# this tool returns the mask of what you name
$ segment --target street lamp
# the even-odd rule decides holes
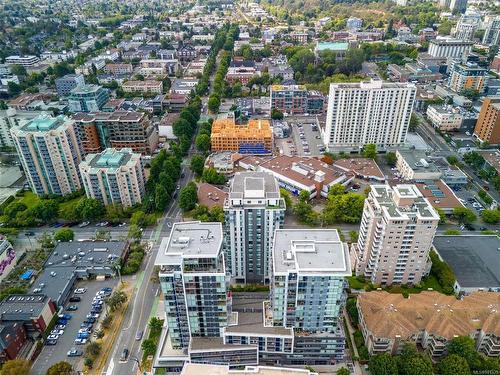
[[[139,359],[138,358],[134,356],[133,356],[128,357],[132,360],[133,360],[137,363],[139,371],[139,372],[143,372],[142,371]]]
[[[119,279],[121,284],[123,284],[123,282],[121,274],[121,265],[119,260],[118,260],[113,263],[113,266],[118,273]]]

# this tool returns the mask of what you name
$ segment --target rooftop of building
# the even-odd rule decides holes
[[[345,42],[317,42],[316,46],[316,50],[319,51],[323,51],[327,50],[334,51],[346,51],[349,47],[349,43]]]
[[[463,205],[454,193],[446,183],[441,180],[436,180],[434,181],[428,181],[416,182],[416,185],[422,195],[427,198],[433,207],[438,208],[445,210],[449,210],[453,209],[457,207],[463,207]]]
[[[112,112],[100,112],[82,113],[84,112],[75,113],[72,117],[73,120],[85,123],[86,122],[90,123],[95,121],[118,122],[136,122],[140,121],[146,117],[146,114],[142,112],[130,111],[119,110]],[[125,101],[121,103],[117,102],[111,104],[122,105]]]
[[[279,229],[275,231],[273,249],[273,272],[278,273],[295,272],[336,276],[343,277],[352,275],[349,253],[347,244],[341,241],[337,229]]]
[[[500,151],[492,150],[485,150],[483,151],[478,151],[483,157],[489,165],[490,164],[499,174],[500,172]]]
[[[126,165],[134,166],[140,158],[142,156],[138,153],[133,153],[132,149],[128,148],[124,148],[120,150],[112,148],[108,148],[99,154],[88,154],[84,162],[83,163],[87,164],[91,169],[100,170],[104,168],[110,170],[115,170],[123,166],[128,166]]]
[[[88,94],[97,93],[98,91],[103,89],[102,86],[97,85],[93,84],[82,84],[84,85],[79,85],[74,88],[71,90],[71,94],[78,95]]]
[[[412,88],[416,90],[415,84],[406,82],[407,83],[395,82],[390,82],[384,81],[380,79],[372,77],[370,80],[352,83],[330,83],[330,89],[334,88],[349,89],[356,89],[371,90],[391,88]]]
[[[306,90],[306,86],[304,85],[272,85],[271,88],[272,91],[298,91],[296,90],[302,91]]]
[[[161,85],[162,83],[161,81],[153,80],[142,80],[144,81],[138,80],[131,80],[123,83],[122,86],[135,87],[157,87]]]
[[[45,132],[56,129],[62,126],[72,123],[72,122],[69,118],[62,115],[54,117],[46,113],[42,113],[42,114],[20,126],[20,130],[27,132]]]
[[[193,221],[191,222],[180,222],[174,223],[171,232],[170,237],[163,238],[158,253],[155,264],[160,265],[181,265],[184,258],[213,258],[219,256],[222,246],[222,223]]]
[[[234,118],[227,118],[223,119],[216,119],[212,125],[211,137],[218,137],[239,138],[246,139],[253,138],[257,139],[262,138],[272,138],[272,130],[270,126],[270,121],[266,119],[250,119],[248,123],[242,125],[236,124]]]
[[[201,183],[198,187],[197,196],[198,194],[198,201],[199,205],[205,206],[210,209],[216,206],[223,207],[225,199],[230,195],[225,191],[213,185],[206,183]]]
[[[343,182],[349,178],[346,172],[333,166],[331,166],[315,158],[309,157],[303,157],[282,155],[271,158],[247,157],[240,160],[240,162],[250,164],[268,170],[305,186],[313,186],[315,183],[314,178],[318,173],[322,176],[324,185],[329,185],[333,183],[339,183]]]
[[[404,341],[414,335],[418,334],[424,330],[433,335],[451,339],[455,336],[467,336],[481,328],[486,332],[500,334],[500,293],[474,293],[458,301],[454,296],[449,296],[433,291],[425,291],[418,294],[411,294],[407,299],[401,294],[394,294],[383,291],[372,291],[358,296],[358,305],[368,330],[377,338],[394,338],[398,336]]]
[[[379,206],[392,218],[407,218],[411,215],[418,215],[426,219],[439,220],[439,216],[427,199],[422,196],[416,185],[396,185],[392,187],[388,185],[371,185],[371,191],[369,197],[374,198]]]
[[[467,288],[500,288],[500,258],[499,254],[500,244],[500,238],[494,235],[462,235],[458,236],[435,236],[433,242],[434,247],[442,258],[451,267],[460,286]]]
[[[42,312],[50,298],[45,295],[33,294],[11,294],[2,301],[0,303],[0,319],[12,320],[16,314],[27,313],[32,317],[38,317]]]
[[[397,150],[397,151],[414,172],[421,173],[421,172],[432,173],[439,173],[439,170],[434,163],[432,159],[428,158],[427,154],[423,151],[419,150]]]
[[[253,199],[258,198],[267,199],[265,198],[274,199],[280,198],[279,186],[276,179],[272,174],[265,172],[237,172],[231,182],[229,197],[231,199]]]
[[[429,41],[430,44],[466,44],[471,46],[475,43],[472,41],[468,41],[460,39],[458,39],[450,37],[446,37],[438,36],[437,38]]]
[[[366,158],[353,158],[351,159],[339,159],[334,161],[333,165],[344,170],[352,172],[359,176],[366,178],[374,178],[382,180],[386,178],[378,165],[375,160]]]
[[[198,375],[202,374],[217,375],[311,375],[316,374],[304,369],[286,368],[275,367],[257,366],[247,366],[243,369],[229,369],[229,366],[204,364],[186,363],[183,368],[181,375]]]

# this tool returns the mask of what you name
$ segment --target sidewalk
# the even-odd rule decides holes
[[[352,346],[352,347],[355,357],[359,358],[359,354],[355,343],[353,334],[355,330],[351,323],[351,322],[347,313],[345,309],[343,311],[344,322],[345,321]],[[357,375],[362,375],[363,373],[360,365],[358,361],[353,360],[354,368],[354,373]]]

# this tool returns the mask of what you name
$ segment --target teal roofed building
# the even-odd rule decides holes
[[[349,42],[321,42],[317,41],[314,52],[317,57],[323,52],[328,51],[332,52],[336,54],[336,60],[339,61],[344,59],[347,51],[349,48]]]

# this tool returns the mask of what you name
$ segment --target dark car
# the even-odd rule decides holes
[[[76,296],[72,296],[69,300],[69,302],[79,302],[81,301],[81,297]]]
[[[45,345],[55,345],[57,344],[57,340],[47,340],[45,343]]]
[[[26,233],[25,231],[25,236],[29,236],[27,237],[31,236],[33,236],[36,234],[32,231],[27,231]]]
[[[464,225],[465,229],[466,229],[470,231],[475,231],[476,229],[475,227],[470,224],[466,224]]]
[[[120,361],[124,361],[123,362],[127,361],[127,359],[129,354],[129,350],[126,348],[124,348],[120,357]]]
[[[85,323],[93,323],[97,320],[95,318],[91,317],[87,318],[84,322]]]

